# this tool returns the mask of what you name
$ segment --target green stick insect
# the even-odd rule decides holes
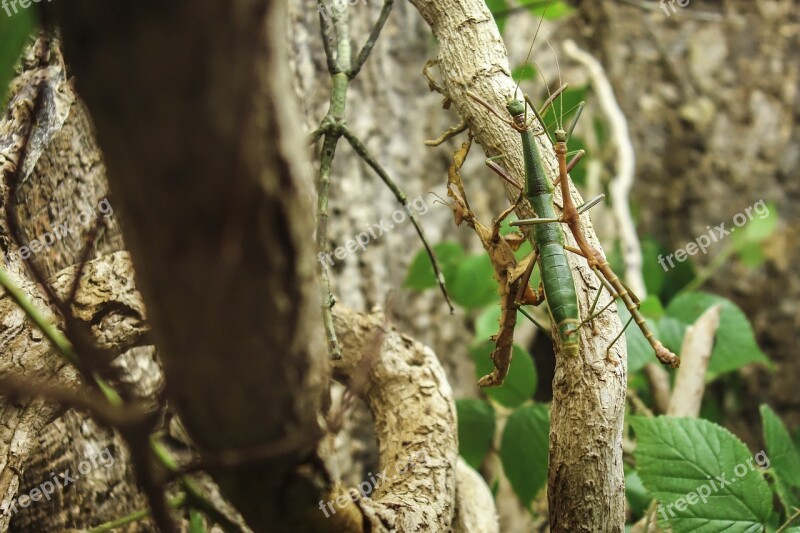
[[[599,251],[588,243],[580,225],[580,214],[600,201],[602,195],[579,207],[575,206],[569,190],[569,171],[584,154],[581,150],[571,162],[567,162],[567,142],[583,109],[584,102],[580,103],[568,131],[557,121],[554,146],[559,166],[559,175],[557,181],[561,189],[563,205],[561,217],[556,217],[552,199],[553,188],[544,172],[541,155],[536,144],[532,130],[527,121],[527,103],[539,121],[543,125],[542,112],[567,87],[563,84],[547,101],[542,110],[538,112],[526,95],[523,101],[512,99],[507,102],[507,109],[513,120],[504,119],[492,106],[473,95],[469,96],[521,133],[526,177],[525,193],[536,213],[536,218],[512,222],[512,226],[534,225],[534,237],[542,254],[540,267],[545,292],[554,322],[565,353],[570,354],[574,335],[577,338],[578,328],[606,310],[616,298],[621,298],[632,317],[608,347],[607,354],[631,322],[635,322],[653,348],[659,361],[672,368],[677,368],[681,360],[656,339],[639,310],[639,300],[613,271],[607,261]],[[566,265],[564,249],[585,257],[589,265],[612,296],[612,302],[595,314],[594,313],[602,288],[598,291],[586,320],[580,320],[578,312],[572,315],[572,296],[563,277],[565,272],[561,265],[562,259]],[[578,245],[578,250],[564,245],[563,231],[559,237],[551,227],[561,223],[566,223]],[[502,167],[490,165],[492,169],[509,179]],[[548,290],[548,284],[557,286],[561,291]],[[555,303],[551,302],[550,292],[556,297]],[[567,325],[578,323],[573,329]],[[547,254],[541,244],[546,244]],[[567,298],[565,307],[563,298]]]
[[[548,310],[561,346],[561,352],[568,356],[577,356],[580,348],[579,328],[581,323],[576,291],[571,271],[565,255],[565,237],[561,224],[561,219],[557,217],[553,202],[554,186],[546,174],[531,122],[528,121],[526,102],[511,98],[506,105],[511,121],[504,118],[490,105],[474,95],[467,94],[521,134],[525,175],[524,194],[536,214],[534,231],[535,249],[527,270],[521,281],[527,286],[534,264],[539,263],[543,293],[548,305]],[[509,181],[514,182],[501,167],[487,162],[491,168]]]

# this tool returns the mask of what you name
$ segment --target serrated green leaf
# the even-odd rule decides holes
[[[459,453],[473,469],[479,469],[491,445],[495,430],[495,411],[489,402],[477,399],[462,399],[456,401],[458,420]]]
[[[512,349],[512,362],[503,385],[499,387],[491,387],[483,389],[484,393],[493,400],[507,407],[516,407],[531,399],[536,390],[537,382],[537,373],[530,354],[524,349],[515,344]],[[470,348],[469,353],[475,364],[476,379],[490,373],[494,368],[490,356],[495,345],[492,341],[487,341]]]
[[[404,285],[408,288],[419,291],[435,287],[437,283],[429,257],[424,247],[415,256],[409,268]],[[456,268],[464,256],[463,246],[456,242],[445,241],[433,246],[434,252],[441,266],[448,290],[454,276]]]
[[[795,446],[787,429],[776,413],[767,404],[760,405],[766,449],[772,468],[794,486],[800,487],[800,453]]]
[[[642,516],[647,509],[652,499],[648,493],[637,472],[632,471],[625,475],[625,490],[626,496],[632,511],[635,516]]]
[[[489,257],[485,252],[462,259],[455,268],[452,284],[448,284],[448,289],[454,302],[467,309],[479,308],[498,302],[498,285],[494,278],[494,270]]]
[[[723,373],[735,370],[749,363],[760,362],[769,365],[769,360],[757,345],[751,324],[742,311],[730,301],[719,296],[700,292],[692,292],[679,295],[670,303],[667,309],[667,315],[687,325],[693,324],[705,310],[715,304],[721,304],[721,313],[720,322],[708,369],[708,380],[713,379]]]
[[[523,506],[528,508],[538,492],[544,485],[547,479],[549,439],[549,411],[544,404],[521,406],[509,417],[503,432],[500,449],[500,456],[504,471]]]
[[[635,416],[629,420],[636,434],[637,445],[634,454],[638,473],[647,489],[660,503],[657,514],[660,526],[669,527],[676,533],[690,532],[713,533],[724,531],[759,532],[769,522],[772,512],[772,494],[755,461],[746,446],[726,429],[701,419],[664,417],[647,418]]]
[[[36,26],[36,9],[20,9],[14,13],[15,7],[11,14],[0,11],[0,104],[5,104],[9,85],[14,76],[14,68],[24,48]]]
[[[658,322],[659,340],[669,349],[678,355],[681,349],[683,340],[687,327],[684,323],[670,316],[663,316]]]
[[[759,407],[762,419],[764,439],[766,446],[766,453],[761,462],[771,467],[776,483],[776,487],[780,500],[789,515],[795,507],[800,507],[800,454],[794,444],[788,431],[779,417],[768,405],[763,404]]]

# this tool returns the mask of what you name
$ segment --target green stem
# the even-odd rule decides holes
[[[114,529],[139,521],[151,515],[148,507],[134,512],[118,519],[108,522],[87,530],[87,533],[101,533],[111,531]],[[186,504],[187,498],[186,494],[182,494],[168,501],[168,505],[175,509],[181,508]]]
[[[787,530],[791,523],[800,518],[800,508],[797,508],[796,512],[783,524],[780,527],[775,533],[782,533]]]
[[[186,506],[195,509],[202,511],[209,519],[223,527],[224,531],[242,531],[242,527],[233,522],[215,507],[213,503],[203,494],[201,490],[193,480],[186,475],[180,475],[178,479],[185,492]],[[158,461],[171,473],[179,473],[180,467],[173,457],[156,436],[151,436],[150,440],[151,450]]]
[[[441,291],[452,313],[454,309],[446,289],[444,274],[436,256],[426,237],[418,218],[409,207],[407,197],[403,190],[398,187],[383,168],[372,156],[366,147],[346,126],[342,126],[341,129],[344,136],[351,145],[355,151],[367,165],[371,167],[395,196],[397,200],[403,207],[425,248],[433,267],[435,276]]]
[[[685,293],[695,291],[714,275],[718,269],[722,267],[735,252],[736,248],[729,242],[718,255],[686,285],[678,292]]]
[[[32,303],[24,292],[10,278],[5,270],[0,266],[0,284],[11,298],[33,322],[65,360],[77,368],[81,369],[80,360],[75,352],[72,344],[56,326],[36,307]],[[105,398],[113,405],[118,406],[123,404],[122,400],[118,393],[100,376],[96,373],[92,373],[92,377]]]

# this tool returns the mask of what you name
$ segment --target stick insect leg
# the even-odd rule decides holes
[[[495,160],[504,158],[506,156],[500,155],[492,157],[485,159],[485,165],[497,174],[508,183],[513,186],[516,190],[522,191],[522,186],[513,178],[508,173],[504,168],[496,163]]]
[[[585,107],[585,102],[583,101],[578,104],[576,112],[573,118],[569,128],[567,131],[567,141],[571,138],[573,131]]]
[[[613,340],[609,345],[606,351],[606,359],[610,362],[614,362],[610,356],[610,351],[613,346],[622,336],[627,328],[633,320],[633,315],[627,321],[625,325],[617,336]]]
[[[564,92],[568,87],[568,83],[565,83],[548,96],[541,108],[538,111],[539,115],[543,115],[549,107],[554,102],[556,98]],[[533,109],[533,105],[529,104]]]
[[[601,194],[590,200],[586,202],[577,208],[577,212],[579,215],[583,213],[596,205],[605,198],[605,194]]]
[[[585,154],[585,150],[582,149],[575,152],[575,154],[572,158],[567,164],[567,173],[571,172],[578,162],[583,158]],[[558,186],[562,177],[560,175],[555,179],[554,185]]]
[[[442,144],[449,139],[461,133],[467,129],[468,125],[466,119],[462,119],[458,124],[450,128],[437,138],[432,140],[427,140],[423,143],[428,146],[438,146]]]
[[[417,233],[425,248],[433,267],[438,284],[452,315],[455,311],[451,302],[445,286],[445,282],[441,267],[435,254],[428,241],[416,215],[409,207],[406,194],[396,185],[383,168],[371,155],[364,144],[346,127],[342,127],[342,134],[352,146],[354,150],[378,175],[387,187],[392,191],[411,221]]]
[[[529,295],[529,284],[533,269],[538,259],[538,249],[533,250],[530,262],[519,280],[519,286],[515,298],[515,302],[518,306],[525,305],[532,305],[536,306],[540,305],[543,299],[542,295],[538,295],[531,290]]]

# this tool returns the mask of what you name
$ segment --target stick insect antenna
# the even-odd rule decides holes
[[[523,77],[522,75],[530,57],[535,43],[542,25],[546,13],[552,2],[552,0],[548,0],[547,4],[545,6],[538,24],[535,34],[525,58],[522,69],[514,91],[511,98],[516,98],[517,91],[518,91]],[[527,110],[526,108],[525,120],[527,123]]]

